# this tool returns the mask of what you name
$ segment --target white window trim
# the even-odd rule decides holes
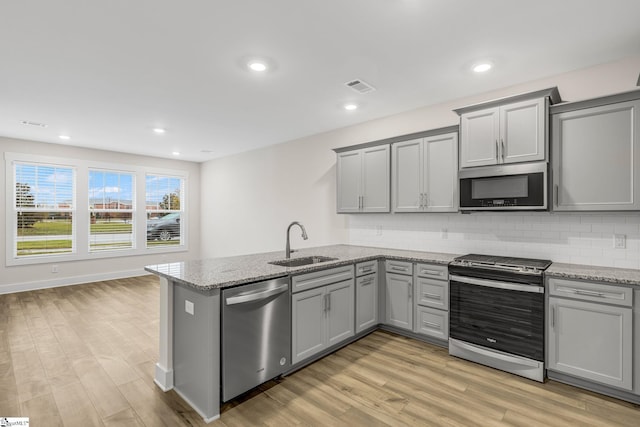
[[[188,171],[150,167],[122,163],[110,163],[79,159],[61,158],[20,153],[5,152],[5,206],[6,266],[13,266],[64,262],[168,253],[184,252],[189,250],[188,238],[189,220],[190,215],[188,209],[189,175]],[[15,184],[13,162],[52,164],[75,169],[76,184],[74,225],[75,231],[75,252],[66,254],[25,257],[15,257],[14,231],[17,226],[13,212]],[[134,248],[100,252],[90,252],[89,239],[90,220],[88,183],[89,169],[102,169],[135,174],[135,204],[138,208],[134,210],[135,221]],[[140,209],[139,206],[146,206],[146,197],[145,178],[147,174],[173,176],[184,180],[184,193],[181,197],[182,216],[187,220],[183,220],[182,229],[181,244],[146,248],[146,209]],[[87,232],[78,232],[83,229]]]

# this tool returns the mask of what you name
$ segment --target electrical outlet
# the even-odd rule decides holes
[[[58,271],[58,265],[52,265],[51,268],[51,273],[58,273],[59,269]]]
[[[619,249],[625,249],[626,247],[626,235],[622,234],[614,234],[614,248]]]
[[[186,313],[191,314],[189,315],[194,315],[194,303],[188,300],[185,300],[185,309]]]
[[[445,227],[444,229],[441,229],[441,239],[448,239],[448,231]]]

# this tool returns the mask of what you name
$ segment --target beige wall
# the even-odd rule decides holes
[[[310,239],[303,243],[297,230],[292,234],[292,248],[350,242],[350,216],[335,214],[335,155],[330,149],[456,124],[458,119],[451,109],[479,102],[544,88],[557,86],[564,101],[576,101],[635,89],[640,69],[640,55],[620,61],[563,74],[437,105],[431,106],[258,150],[206,162],[202,167],[202,255],[206,257],[230,255],[284,249],[285,228],[291,220],[299,220],[306,226]],[[381,226],[397,227],[398,221],[387,224],[392,215],[378,216]],[[393,241],[382,238],[378,245],[393,245]]]
[[[31,289],[68,284],[83,283],[110,278],[125,277],[144,273],[143,269],[145,265],[181,260],[198,258],[200,246],[200,164],[196,163],[96,150],[78,148],[70,146],[4,138],[0,137],[0,144],[2,172],[0,176],[0,190],[3,194],[0,198],[0,226],[3,231],[0,247],[0,262],[2,266],[0,273],[0,294],[19,289]],[[184,252],[165,254],[131,256],[66,262],[55,262],[58,266],[59,273],[51,273],[51,263],[6,267],[6,238],[4,233],[7,210],[5,193],[6,189],[4,152],[35,154],[45,156],[97,161],[108,163],[127,164],[166,169],[187,171],[189,178],[188,188],[189,242],[189,250]]]

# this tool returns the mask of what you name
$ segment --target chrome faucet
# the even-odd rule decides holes
[[[297,225],[301,228],[302,232],[302,238],[307,241],[308,237],[306,231],[304,227],[300,222],[294,221],[288,226],[286,236],[286,258],[289,259],[292,251],[290,247],[290,230],[293,225]]]

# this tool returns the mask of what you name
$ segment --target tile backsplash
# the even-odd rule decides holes
[[[555,262],[640,269],[640,213],[591,213],[577,214],[538,212],[517,213],[513,212],[498,213],[446,214],[435,213],[427,214],[371,214],[349,215],[349,244],[357,245],[460,254],[475,253],[549,259]],[[614,248],[614,235],[624,235],[625,248]]]

